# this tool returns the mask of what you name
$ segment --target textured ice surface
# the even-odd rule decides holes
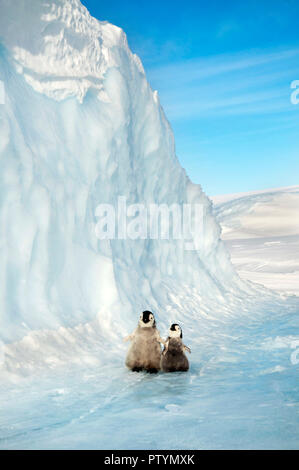
[[[0,77],[5,87],[5,105],[0,105],[0,284],[1,338],[0,373],[1,394],[0,427],[0,448],[86,448],[295,447],[298,441],[297,370],[290,357],[298,329],[298,298],[284,299],[260,286],[241,280],[235,271],[220,236],[220,228],[213,215],[211,203],[199,186],[191,183],[177,160],[172,132],[160,105],[157,93],[151,90],[138,58],[130,52],[123,32],[115,26],[93,20],[78,0],[52,1],[0,1]],[[118,196],[125,196],[129,203],[201,203],[204,208],[204,227],[198,251],[186,251],[184,240],[127,240],[99,241],[95,235],[95,209],[99,203],[116,204]],[[190,373],[152,376],[131,373],[123,367],[126,348],[121,339],[135,328],[139,312],[148,308],[155,313],[161,334],[165,336],[170,323],[177,322],[183,327],[185,343],[192,348]],[[269,348],[272,342],[290,346]]]

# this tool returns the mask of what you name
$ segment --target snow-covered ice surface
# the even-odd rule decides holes
[[[75,366],[53,370],[24,378],[15,377],[14,381],[1,385],[0,436],[0,447],[8,449],[56,449],[73,448],[132,449],[257,448],[298,448],[298,365],[292,364],[291,357],[299,343],[299,336],[294,334],[298,329],[298,318],[290,304],[284,308],[264,305],[263,312],[240,312],[239,316],[223,319],[198,320],[199,329],[196,333],[189,330],[185,341],[192,348],[191,361],[191,370],[187,373],[149,375],[141,373],[131,373],[124,368],[122,352],[113,355],[113,360],[99,348],[93,352],[96,361],[97,356],[102,358],[98,365]]]
[[[214,211],[217,218],[222,227],[222,237],[230,252],[232,261],[240,276],[245,279],[260,283],[270,288],[281,292],[299,295],[299,186],[293,186],[284,188],[222,196],[216,196],[212,198],[215,205]]]
[[[139,59],[130,51],[123,30],[92,18],[78,0],[58,0],[50,2],[39,0],[0,0],[0,80],[4,83],[5,104],[0,106],[0,290],[0,449],[61,448],[293,448],[298,448],[298,367],[297,362],[299,301],[297,297],[282,295],[241,279],[232,266],[209,200],[199,186],[191,183],[176,158],[173,134],[159,102],[158,93],[151,90]],[[100,202],[116,204],[118,196],[126,196],[128,203],[200,203],[204,208],[204,225],[197,251],[186,251],[184,240],[123,240],[99,241],[95,236],[96,208]],[[186,344],[192,348],[189,373],[148,375],[129,372],[123,365],[127,347],[121,338],[133,330],[140,312],[146,308],[155,312],[161,336],[165,336],[170,323],[181,323]]]

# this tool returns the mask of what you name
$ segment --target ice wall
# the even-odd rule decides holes
[[[5,104],[0,106],[0,221],[0,283],[1,337],[5,342],[19,340],[33,330],[56,330],[60,327],[74,327],[97,318],[106,332],[127,331],[135,325],[136,317],[141,309],[152,309],[162,321],[169,322],[165,312],[172,311],[178,321],[183,313],[196,319],[202,306],[216,302],[227,302],[226,295],[239,295],[251,289],[236,275],[220,238],[220,229],[211,212],[211,204],[199,186],[191,183],[176,157],[173,133],[160,105],[158,95],[149,85],[139,58],[130,51],[124,32],[111,24],[93,19],[78,0],[52,1],[0,0],[0,77],[5,87]],[[186,251],[184,240],[122,240],[100,241],[95,234],[95,210],[99,203],[117,204],[118,196],[126,196],[128,203],[201,203],[205,212],[204,228],[197,251]],[[187,289],[195,291],[202,304],[184,303]],[[172,300],[173,293],[181,297],[181,304]]]

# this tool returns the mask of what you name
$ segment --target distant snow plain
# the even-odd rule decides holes
[[[214,204],[214,212],[222,228],[222,237],[231,255],[231,259],[240,276],[251,281],[262,284],[281,293],[299,295],[299,186],[293,186],[267,190],[211,197]]]

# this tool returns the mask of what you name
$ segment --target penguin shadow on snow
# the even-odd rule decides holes
[[[168,337],[165,342],[161,337],[156,325],[154,314],[149,311],[145,311],[140,315],[137,327],[130,335],[123,339],[131,342],[126,359],[126,365],[131,371],[138,372],[144,371],[152,374],[160,371],[167,372],[174,372],[181,373],[189,370],[189,362],[187,357],[185,351],[191,352],[190,348],[185,345],[182,340],[183,335],[181,327],[177,324],[171,324]],[[162,353],[161,351],[161,344],[165,345]]]

